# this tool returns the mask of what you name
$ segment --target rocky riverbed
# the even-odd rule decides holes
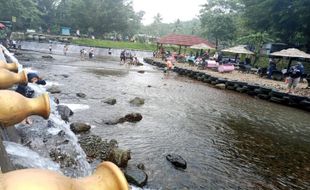
[[[61,56],[52,54],[53,59],[42,58],[43,53],[25,52],[24,57],[31,56],[30,60],[22,63],[30,69],[37,70],[42,77],[48,80],[48,89],[61,105],[67,106],[72,110],[73,114],[68,110],[64,110],[65,117],[69,129],[71,123],[83,123],[92,128],[85,134],[84,128],[78,124],[74,130],[83,130],[83,134],[76,134],[80,143],[84,147],[87,159],[94,167],[100,158],[109,159],[109,155],[117,154],[122,159],[117,159],[119,165],[123,165],[122,158],[131,158],[127,163],[126,171],[130,171],[137,174],[136,184],[145,185],[146,174],[148,175],[146,188],[157,189],[278,189],[293,188],[302,189],[309,186],[309,177],[308,172],[310,160],[309,140],[310,134],[308,113],[292,108],[266,102],[229,91],[224,91],[209,87],[203,83],[194,81],[188,78],[179,76],[173,73],[166,75],[155,67],[148,65],[137,67],[119,64],[118,59],[113,57],[99,57],[94,60],[82,60],[76,55]],[[118,153],[117,148],[131,152]],[[133,118],[139,119],[132,122],[126,121]],[[109,147],[117,147],[115,153]],[[72,160],[65,160],[64,166]],[[52,153],[59,154],[57,149]],[[58,134],[64,137],[64,132]],[[85,149],[87,144],[93,144]],[[127,117],[132,113],[134,117]],[[127,176],[128,181],[133,180]]]

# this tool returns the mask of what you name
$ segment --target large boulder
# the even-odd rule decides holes
[[[139,187],[143,187],[147,183],[148,175],[142,170],[135,167],[129,166],[131,167],[127,167],[124,173],[126,178],[128,182]]]
[[[118,144],[116,140],[112,140],[109,142],[105,141],[107,140],[102,140],[101,137],[94,135],[90,135],[86,136],[82,136],[79,138],[79,142],[82,148],[90,161],[97,160],[95,159],[102,161],[110,161],[120,167],[126,167],[129,160],[130,158],[131,160],[130,151],[128,150],[123,150],[118,148]]]
[[[132,105],[139,106],[143,105],[145,103],[145,99],[137,97],[133,98],[135,99],[130,100],[130,102]]]
[[[91,128],[91,126],[87,124],[79,122],[74,122],[76,123],[71,123],[70,126],[71,132],[72,130],[75,134],[88,132]]]
[[[117,148],[113,148],[110,153],[108,157],[108,161],[110,161],[116,164],[117,166],[122,167],[126,167],[128,163],[128,162],[131,158],[131,155],[130,150],[124,150]]]
[[[73,111],[67,106],[63,105],[58,105],[57,108],[57,110],[61,117],[64,121],[69,121],[69,117],[73,115]]]
[[[187,165],[186,161],[179,155],[175,154],[171,153],[173,154],[168,154],[166,157],[167,160],[172,163],[175,167],[179,168],[186,169]]]

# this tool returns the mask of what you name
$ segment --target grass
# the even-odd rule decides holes
[[[90,39],[83,38],[79,39],[72,40],[72,43],[79,45],[90,46],[94,47],[109,48],[126,49],[137,50],[152,51],[156,50],[156,45],[154,44],[150,44],[135,42],[134,42],[114,41],[94,39]]]

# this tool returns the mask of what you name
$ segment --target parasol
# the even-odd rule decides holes
[[[253,52],[246,49],[245,46],[246,45],[240,45],[226,49],[220,51],[225,52],[227,52],[241,54],[248,54],[252,55],[254,54]]]

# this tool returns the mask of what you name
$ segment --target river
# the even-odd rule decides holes
[[[132,153],[132,164],[144,163],[149,177],[147,187],[152,189],[310,189],[310,121],[309,112],[279,105],[257,99],[231,91],[218,90],[204,83],[194,81],[185,77],[181,77],[174,73],[166,74],[154,67],[146,64],[141,67],[120,65],[117,57],[105,57],[94,60],[82,60],[76,55],[67,56],[53,55],[54,60],[41,60],[42,53],[32,52],[24,52],[32,56],[30,61],[20,61],[25,65],[39,71],[41,76],[50,81],[58,83],[62,93],[55,95],[64,104],[78,104],[90,109],[77,110],[70,121],[76,121],[89,122],[93,127],[91,132],[105,139],[116,139],[119,143],[120,148],[130,149]],[[143,117],[142,121],[135,123],[126,123],[115,125],[105,125],[104,121],[119,118],[131,112],[141,113]],[[187,169],[183,170],[176,169],[166,160],[165,156],[170,153],[180,154],[187,162]],[[145,98],[145,105],[138,107],[133,106],[128,102],[135,97]],[[102,102],[108,98],[114,98],[118,101],[113,107]],[[87,95],[85,99],[75,96],[79,91]],[[146,73],[137,73],[142,69]]]

